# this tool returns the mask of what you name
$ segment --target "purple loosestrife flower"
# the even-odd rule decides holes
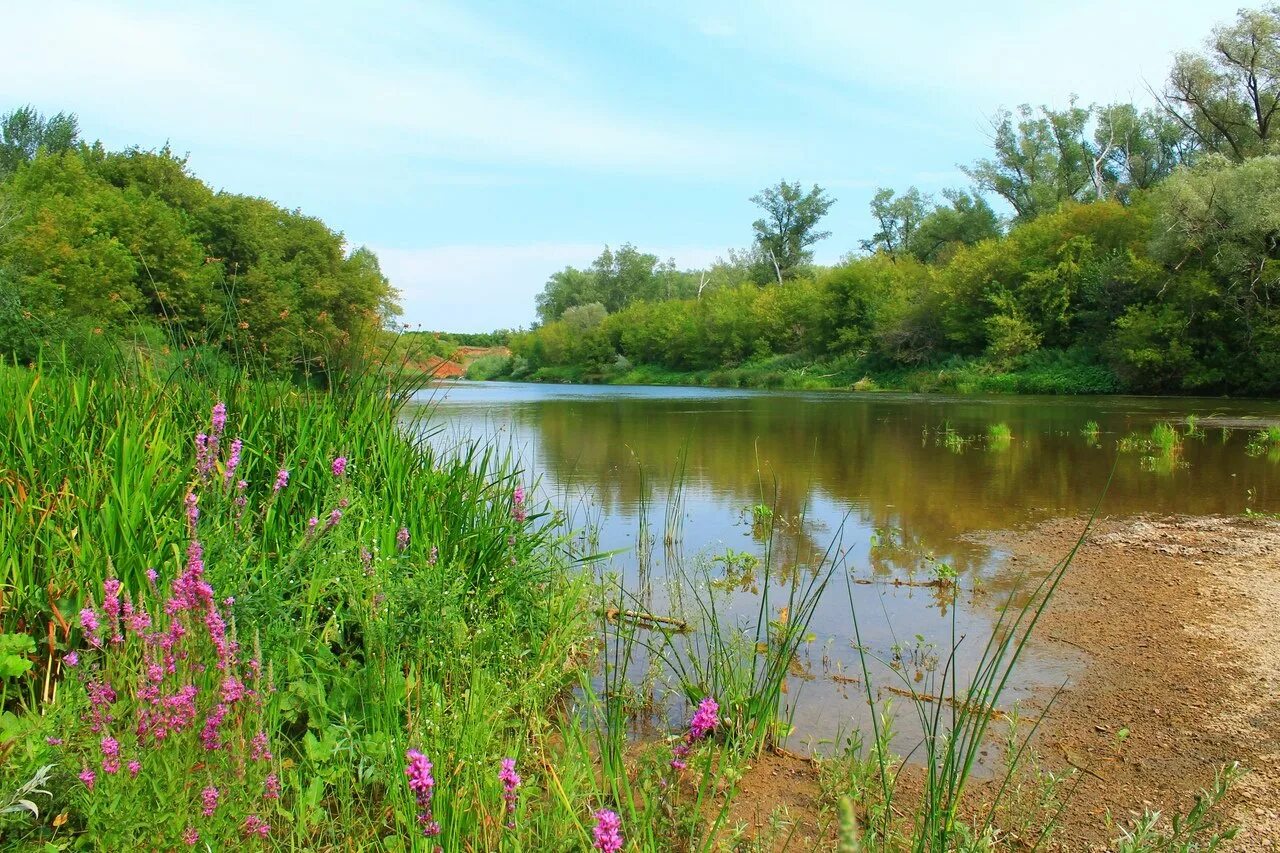
[[[202,479],[206,479],[212,469],[214,462],[213,454],[209,446],[209,438],[205,433],[200,433],[195,436],[196,454],[196,470],[198,474]]]
[[[522,523],[526,520],[527,514],[524,506],[525,502],[525,493],[522,485],[517,484],[514,489],[512,496],[512,516],[517,523]]]
[[[195,847],[199,840],[199,833],[194,827],[188,826],[181,837],[186,846]]]
[[[212,437],[216,439],[223,434],[227,418],[227,412],[225,404],[220,400],[213,408],[211,414]]]
[[[260,731],[251,739],[251,756],[254,761],[271,761],[273,757],[269,747],[269,740],[266,731]]]
[[[64,656],[63,661],[65,666],[71,668],[76,668],[79,664],[78,654],[73,651]]]
[[[521,778],[515,770],[515,758],[503,758],[498,777],[503,786],[503,794],[505,805],[505,811],[508,817],[507,828],[515,829],[515,820],[514,813],[516,808],[518,797],[517,791],[522,782]]]
[[[403,552],[407,550],[410,544],[410,533],[407,527],[403,527],[399,529],[396,538],[396,546],[399,551]]]
[[[673,748],[673,756],[669,764],[675,771],[684,771],[687,767],[687,759],[694,743],[705,738],[711,731],[719,725],[718,712],[718,703],[711,697],[706,697],[699,704],[691,720],[689,730],[680,743]]]
[[[308,533],[312,533],[317,526],[319,522],[318,518],[312,515],[307,522]]]
[[[230,484],[241,461],[242,441],[238,436],[232,442],[224,474],[224,484]]]
[[[256,835],[261,838],[266,838],[270,832],[270,828],[269,824],[255,815],[249,815],[245,820],[242,826],[242,832],[247,838]]]
[[[326,528],[330,529],[336,526],[342,518],[342,511],[336,508],[331,511],[326,523]]]
[[[439,835],[441,831],[440,824],[433,819],[431,805],[435,781],[432,775],[432,764],[422,752],[410,748],[406,753],[407,763],[405,773],[409,781],[409,787],[414,794],[419,810],[418,821],[425,837],[433,837]]]
[[[90,792],[94,787],[96,779],[96,774],[92,769],[86,768],[77,776]]]
[[[114,758],[119,756],[119,742],[114,738],[109,736],[102,738],[100,745],[104,757]]]
[[[100,624],[97,612],[91,606],[81,609],[79,616],[80,624],[87,640],[92,646],[97,647],[101,645],[101,639],[99,635]]]
[[[690,723],[690,734],[693,740],[701,740],[719,725],[718,714],[718,704],[714,698],[706,697],[700,702]]]
[[[335,477],[343,477],[346,472],[348,462],[346,458],[342,456],[338,456],[332,461],[331,468],[332,472]]]
[[[153,568],[148,568],[146,571],[146,576],[149,582],[152,586],[156,585],[158,578],[158,572]]]
[[[204,817],[211,817],[214,813],[217,807],[219,798],[219,790],[214,786],[208,786],[203,789],[201,793],[202,803],[202,813]]]
[[[141,770],[141,763],[137,760],[132,760],[128,763],[127,767],[130,774],[131,778],[136,778]]]
[[[191,492],[185,497],[186,512],[189,525],[193,531],[196,527],[199,517],[198,496],[195,492]]]
[[[436,565],[438,558],[438,548],[433,545],[429,553],[428,561],[428,565],[432,566]]]
[[[113,577],[108,577],[103,584],[104,591],[103,610],[106,615],[111,642],[117,644],[123,642],[123,636],[121,632],[121,615],[123,607],[127,605],[128,610],[132,612],[132,604],[126,599],[123,606],[120,595],[122,585],[120,581]]]
[[[278,493],[286,487],[289,480],[289,470],[282,468],[278,470],[272,493]]]
[[[264,791],[263,798],[269,800],[275,800],[280,798],[280,784],[277,774],[272,773],[267,775],[264,781]]]
[[[621,824],[619,816],[613,811],[602,809],[594,813],[596,824],[593,831],[594,841],[594,848],[605,853],[616,853],[623,848],[623,838],[620,832]]]

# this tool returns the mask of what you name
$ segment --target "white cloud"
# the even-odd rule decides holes
[[[962,4],[950,2],[883,3],[866,0],[814,0],[785,4],[715,0],[688,11],[674,5],[670,9],[698,26],[714,12],[737,29],[739,46],[774,61],[809,68],[847,84],[869,85],[923,101],[937,99],[936,108],[981,106],[987,111],[1002,103],[1062,103],[1074,91],[1086,102],[1145,97],[1144,80],[1158,86],[1164,79],[1175,51],[1196,48],[1214,25],[1232,19],[1240,0],[1172,0],[1116,3],[1111,0],[1083,0],[1060,4],[1015,0]]]
[[[404,322],[437,331],[485,331],[529,325],[535,318],[534,298],[551,274],[567,266],[586,267],[600,254],[603,245],[579,243],[540,243],[521,245],[455,245],[426,248],[375,248],[384,273],[401,292]],[[679,268],[701,267],[711,263],[724,252],[705,247],[644,247],[663,260],[674,258]]]
[[[349,158],[414,155],[470,162],[502,162],[664,174],[721,174],[776,157],[779,142],[653,116],[627,115],[571,83],[572,74],[518,39],[493,32],[494,51],[483,53],[484,62],[472,68],[444,51],[465,52],[452,40],[479,42],[484,36],[480,22],[445,10],[399,22],[422,28],[418,53],[405,60],[378,51],[378,44],[338,38],[339,22],[312,20],[305,38],[262,21],[212,10],[201,13],[75,3],[27,4],[6,14],[12,31],[24,33],[0,54],[0,97],[54,104],[107,106],[114,120],[168,135],[303,157],[341,154]]]

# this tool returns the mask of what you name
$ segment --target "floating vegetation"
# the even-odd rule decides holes
[[[1006,449],[1010,446],[1012,438],[1012,433],[1010,427],[1004,423],[996,423],[988,426],[987,434],[988,448],[994,450],[1002,450]]]
[[[1266,454],[1271,461],[1280,461],[1280,425],[1273,424],[1254,433],[1250,438],[1246,446],[1246,453],[1250,456],[1254,457]]]

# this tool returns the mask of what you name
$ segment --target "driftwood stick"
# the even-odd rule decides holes
[[[678,618],[658,615],[636,610],[621,610],[617,608],[608,608],[605,612],[606,618],[613,623],[623,619],[628,619],[640,623],[646,623],[673,628],[680,631],[686,631],[690,630],[687,622]]]

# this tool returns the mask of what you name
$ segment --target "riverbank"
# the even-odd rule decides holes
[[[1120,379],[1106,367],[1072,352],[1045,351],[1007,363],[984,358],[953,358],[938,363],[914,367],[887,367],[867,359],[851,358],[816,360],[797,355],[774,356],[716,369],[678,371],[654,365],[548,366],[522,373],[517,361],[510,362],[505,370],[478,377],[553,383],[636,385],[672,385],[793,390],[833,390],[974,393],[1073,394],[1114,394],[1124,390]]]
[[[1220,811],[1222,823],[1242,826],[1238,837],[1223,849],[1246,851],[1280,850],[1280,641],[1273,617],[1280,605],[1280,521],[1225,517],[1154,517],[1100,521],[1081,547],[1035,632],[1040,641],[1079,661],[1079,674],[1062,689],[1041,721],[1035,742],[1042,770],[1072,776],[1062,789],[1068,798],[1049,848],[1067,851],[1113,850],[1116,836],[1145,810],[1159,810],[1166,816],[1186,813],[1223,767],[1237,761],[1249,773],[1234,784]],[[743,786],[758,796],[751,818],[757,832],[766,833],[773,808],[783,804],[794,818],[798,836],[830,838],[831,826],[823,823],[820,772],[814,763],[782,754],[756,764]],[[1024,531],[974,537],[1008,552],[1008,560],[1033,575],[1046,571],[1076,542],[1084,523],[1081,519],[1057,519]],[[995,782],[972,785],[965,800],[976,814],[995,793]],[[906,805],[919,793],[919,773],[908,767],[900,778]],[[1026,714],[1043,714],[1047,696],[1023,709]]]

